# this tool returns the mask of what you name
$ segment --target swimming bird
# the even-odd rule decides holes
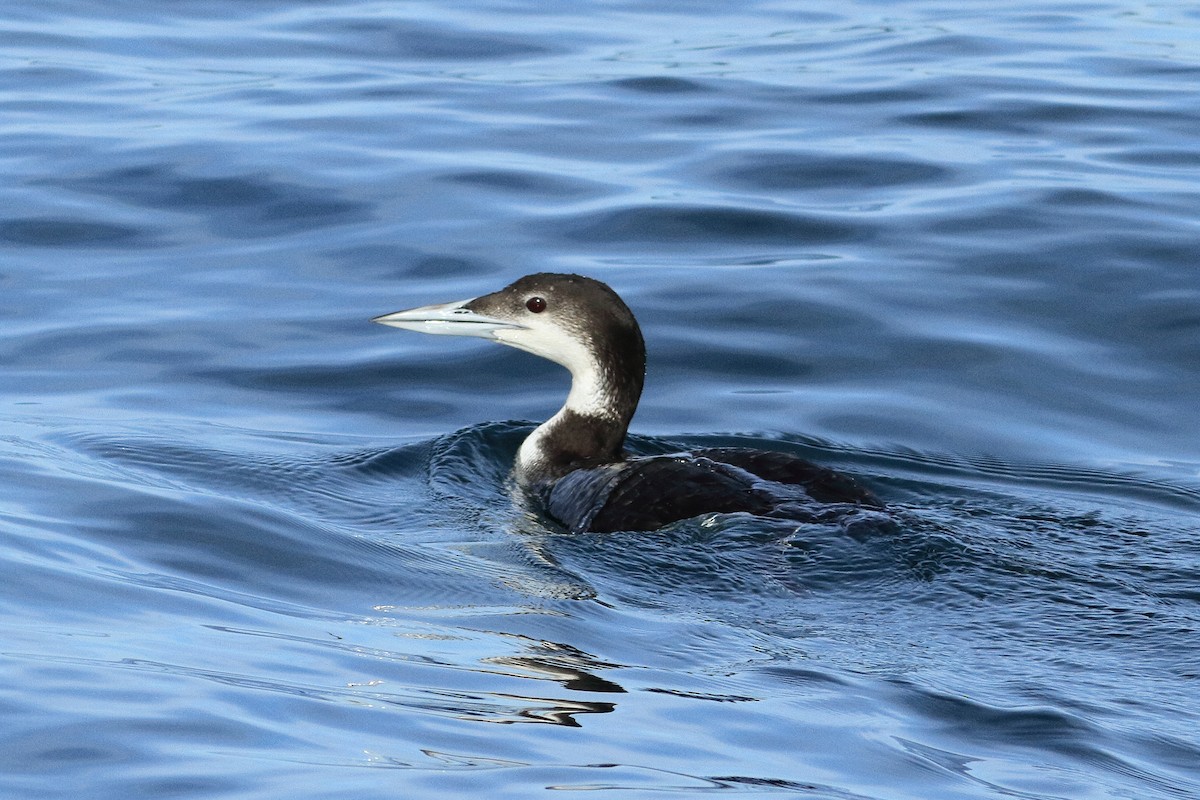
[[[562,409],[530,433],[519,447],[514,468],[515,482],[553,518],[573,532],[647,531],[702,514],[743,512],[771,516],[805,516],[830,503],[880,509],[883,503],[853,478],[787,453],[732,447],[710,448],[672,455],[633,457],[624,450],[625,437],[642,393],[645,373],[645,346],[640,328],[631,310],[607,284],[581,275],[542,273],[522,277],[501,290],[467,300],[418,307],[375,317],[375,323],[431,334],[481,337],[514,347],[563,365],[571,374],[571,386]]]

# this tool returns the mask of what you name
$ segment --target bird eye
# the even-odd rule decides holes
[[[545,299],[539,296],[534,296],[527,300],[526,307],[531,313],[541,313],[546,309],[547,305]]]

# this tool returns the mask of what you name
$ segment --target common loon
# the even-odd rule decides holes
[[[635,457],[625,454],[624,441],[642,392],[645,372],[645,345],[637,320],[621,298],[605,283],[579,275],[540,273],[521,278],[497,292],[462,301],[424,306],[375,317],[374,322],[424,333],[488,338],[564,365],[573,379],[564,406],[525,439],[517,454],[514,473],[517,484],[544,507],[545,511],[572,532],[646,531],[702,514],[741,512],[772,516],[807,516],[830,503],[881,509],[883,505],[873,494],[850,477],[786,453],[742,448],[710,448],[674,455]]]

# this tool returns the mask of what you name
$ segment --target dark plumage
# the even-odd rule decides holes
[[[564,526],[573,531],[653,530],[675,521],[709,513],[779,514],[788,508],[834,503],[879,508],[884,504],[852,478],[786,453],[738,448],[713,448],[677,455],[629,458],[624,451],[624,440],[643,388],[645,351],[640,329],[631,311],[609,286],[584,276],[541,273],[524,277],[497,292],[465,301],[416,308],[376,318],[375,322],[428,333],[487,337],[543,357],[567,367],[573,382],[563,409],[533,431],[520,448],[514,470],[518,483]]]

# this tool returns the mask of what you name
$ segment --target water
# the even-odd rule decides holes
[[[1200,13],[1187,3],[858,3],[823,12],[783,3],[534,3],[60,2],[0,11],[0,521],[0,794],[9,797],[535,797],[550,789],[626,799],[731,792],[822,798],[1182,798],[1200,796],[1200,276]],[[616,286],[643,321],[651,362],[632,444],[640,449],[741,443],[792,451],[859,476],[890,502],[889,526],[799,525],[735,516],[689,521],[657,533],[566,536],[512,506],[502,484],[521,435],[562,402],[566,373],[514,350],[375,327],[367,318],[410,305],[470,297],[537,269],[585,271]]]

